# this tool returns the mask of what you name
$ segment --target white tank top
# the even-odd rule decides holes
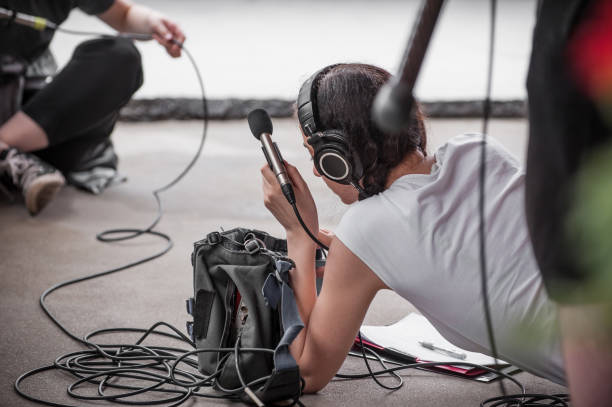
[[[452,343],[467,350],[490,354],[481,293],[479,249],[479,172],[481,135],[465,134],[453,138],[435,153],[435,161],[430,174],[409,174],[397,179],[388,189],[377,195],[351,205],[336,230],[336,236],[390,288],[409,301]],[[498,142],[488,137],[485,204],[488,293],[497,348],[500,358],[525,370],[560,384],[565,384],[556,306],[547,296],[532,250],[524,213],[524,174],[517,161]]]

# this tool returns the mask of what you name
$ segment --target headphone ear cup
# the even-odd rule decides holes
[[[335,182],[343,184],[348,184],[353,180],[354,170],[349,152],[343,136],[338,131],[324,131],[320,137],[320,141],[316,143],[314,158],[315,167],[320,174]]]

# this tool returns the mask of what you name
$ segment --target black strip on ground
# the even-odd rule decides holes
[[[131,101],[121,111],[120,120],[127,121],[187,120],[202,119],[202,108],[200,99],[192,98],[156,98],[154,99],[136,99]],[[250,111],[256,108],[264,108],[273,118],[293,117],[295,101],[278,99],[239,99],[208,99],[209,118],[219,120],[244,119]],[[422,102],[423,110],[428,117],[439,118],[475,118],[482,117],[482,101],[438,101]],[[491,117],[498,118],[526,118],[526,102],[522,100],[508,100],[506,101],[493,101],[491,107]]]

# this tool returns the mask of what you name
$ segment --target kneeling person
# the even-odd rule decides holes
[[[3,108],[0,117],[0,179],[3,189],[22,192],[27,209],[33,216],[44,208],[65,182],[64,176],[78,171],[87,171],[97,166],[116,169],[117,158],[112,149],[110,137],[120,110],[143,82],[140,54],[130,39],[121,38],[100,38],[83,42],[75,50],[69,62],[48,84],[43,80],[31,88],[17,86],[21,78],[44,78],[53,73],[55,65],[48,48],[53,36],[53,31],[36,31],[30,28],[11,23],[0,26],[0,62],[7,68],[2,71],[0,89]],[[51,2],[43,0],[0,0],[0,7],[46,18],[60,25],[75,7],[96,16],[118,31],[152,35],[173,58],[181,55],[180,45],[186,39],[178,26],[156,11],[126,0],[59,0]],[[92,184],[89,189],[93,192],[99,192],[103,185]],[[12,100],[23,99],[21,106],[16,106]]]

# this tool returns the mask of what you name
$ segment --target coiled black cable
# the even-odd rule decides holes
[[[147,228],[119,228],[101,232],[95,237],[102,242],[113,242],[129,240],[142,235],[151,235],[161,238],[167,243],[164,249],[152,255],[119,267],[58,283],[44,291],[40,298],[40,305],[45,313],[67,336],[89,348],[58,357],[52,365],[41,367],[27,372],[18,377],[14,386],[17,393],[28,400],[51,406],[65,407],[72,406],[39,398],[25,392],[22,387],[24,381],[46,371],[59,370],[67,372],[78,378],[66,391],[73,398],[83,400],[112,401],[127,405],[164,404],[177,407],[192,396],[211,398],[220,398],[238,400],[238,396],[200,392],[199,388],[212,385],[219,371],[205,377],[197,371],[197,360],[189,357],[199,352],[213,352],[226,353],[233,352],[234,348],[193,351],[195,344],[175,327],[163,322],[158,322],[148,329],[134,328],[117,328],[97,330],[81,338],[69,331],[47,307],[46,300],[50,294],[64,287],[101,277],[140,265],[162,256],[172,248],[172,239],[165,233],[154,230],[164,214],[160,194],[177,184],[194,166],[202,152],[208,129],[208,110],[202,77],[193,56],[183,44],[179,44],[189,59],[197,76],[202,98],[203,129],[199,145],[193,157],[183,170],[169,183],[153,191],[157,206],[157,216]],[[141,336],[134,344],[98,344],[91,341],[94,336],[140,332]],[[191,349],[141,345],[144,341],[152,335],[170,338],[187,346]],[[48,25],[48,28],[75,35],[95,35],[106,37],[111,35],[65,29]],[[148,392],[168,395],[161,399],[142,401],[133,398]],[[97,384],[97,395],[86,395],[79,393],[78,389],[88,384]],[[119,36],[134,39],[147,39],[151,36],[126,33]],[[144,386],[120,383],[123,378],[145,382]],[[104,389],[126,390],[122,393],[106,394]],[[266,349],[239,349],[248,352],[270,352]],[[186,364],[191,371],[176,368],[179,363]],[[171,332],[160,331],[159,327],[169,328]]]
[[[167,242],[166,247],[158,253],[119,267],[59,283],[44,291],[40,298],[40,305],[45,313],[68,337],[90,348],[60,356],[52,364],[26,372],[16,379],[14,387],[17,393],[28,400],[47,405],[61,407],[75,407],[68,404],[54,402],[33,396],[22,389],[24,381],[46,371],[59,370],[69,373],[78,378],[66,388],[68,395],[78,400],[104,401],[130,405],[164,405],[175,407],[194,397],[217,399],[240,400],[240,395],[246,388],[261,385],[268,377],[259,378],[236,389],[224,389],[214,380],[220,375],[221,369],[206,376],[197,371],[198,363],[193,357],[200,353],[219,353],[222,363],[231,353],[254,352],[273,353],[272,349],[256,348],[240,348],[238,341],[234,348],[204,349],[195,349],[195,343],[170,324],[159,322],[147,329],[135,328],[114,328],[97,330],[80,338],[68,330],[47,307],[46,300],[51,293],[64,287],[125,270],[150,261],[167,253],[172,248],[172,240],[167,234],[154,230],[164,214],[160,194],[178,183],[193,167],[201,154],[206,137],[208,125],[208,112],[203,83],[197,64],[187,49],[179,43],[195,69],[202,96],[203,112],[203,131],[197,151],[185,168],[169,183],[153,191],[157,206],[157,217],[147,228],[123,228],[107,230],[98,234],[97,239],[102,242],[114,242],[132,239],[145,234],[159,237]],[[97,335],[140,333],[141,337],[134,344],[98,344],[90,340]],[[159,336],[175,340],[189,348],[178,348],[155,345],[142,345],[151,336]],[[78,391],[85,385],[97,385],[97,395],[87,395]],[[158,396],[153,400],[143,400],[136,397],[152,392]],[[227,394],[215,392],[202,392],[201,388],[214,386]],[[62,29],[62,31],[72,34],[89,35],[93,33]],[[165,327],[172,332],[160,331],[159,327]],[[135,385],[134,381],[142,382],[143,386]],[[181,364],[186,365],[186,369],[178,369]],[[113,393],[109,394],[106,389],[112,389]],[[130,379],[130,384],[121,382]],[[128,33],[123,37],[132,37]]]
[[[97,330],[88,334],[82,339],[68,330],[47,307],[46,300],[50,294],[64,287],[101,277],[140,265],[162,256],[173,247],[172,239],[165,233],[154,230],[164,214],[160,194],[174,186],[192,169],[202,152],[208,129],[208,110],[202,77],[193,57],[184,45],[176,42],[188,57],[196,73],[202,97],[203,129],[199,145],[193,157],[183,170],[170,182],[152,192],[157,204],[157,216],[147,228],[122,228],[107,230],[96,235],[97,240],[105,243],[129,240],[144,235],[156,236],[167,242],[166,247],[158,253],[119,267],[59,283],[45,290],[40,298],[40,305],[45,313],[68,337],[90,348],[60,356],[52,364],[26,372],[16,379],[14,386],[16,392],[25,399],[47,405],[61,407],[75,407],[36,397],[24,391],[22,385],[24,381],[46,371],[59,370],[69,373],[78,378],[66,388],[68,395],[78,400],[101,401],[113,402],[128,405],[166,405],[170,407],[178,406],[192,397],[233,400],[238,401],[246,388],[262,385],[270,376],[266,376],[244,384],[238,365],[237,370],[243,386],[236,389],[225,389],[214,380],[222,373],[222,367],[206,376],[198,371],[198,361],[192,357],[200,353],[220,353],[220,367],[230,354],[251,353],[255,352],[272,354],[274,350],[262,348],[241,348],[238,340],[233,348],[195,349],[195,343],[170,324],[159,322],[147,329],[135,328],[114,328]],[[90,339],[101,335],[141,333],[141,337],[133,344],[97,344]],[[153,345],[142,345],[152,335],[170,338],[188,347],[188,349]],[[108,38],[112,35],[65,29],[48,24],[48,28],[75,35],[96,35]],[[97,395],[86,395],[78,391],[84,385],[97,385]],[[150,36],[127,33],[118,36],[134,39],[150,39]],[[202,392],[200,388],[213,386],[225,393],[213,392]],[[148,393],[154,393],[158,396],[153,400],[135,399]],[[172,332],[160,331],[158,327],[165,327]],[[186,365],[187,370],[177,368],[181,364]],[[142,382],[142,386],[133,384],[134,380]],[[296,397],[292,404],[301,404]],[[114,389],[111,395],[105,389]],[[129,385],[120,381],[131,380]]]

